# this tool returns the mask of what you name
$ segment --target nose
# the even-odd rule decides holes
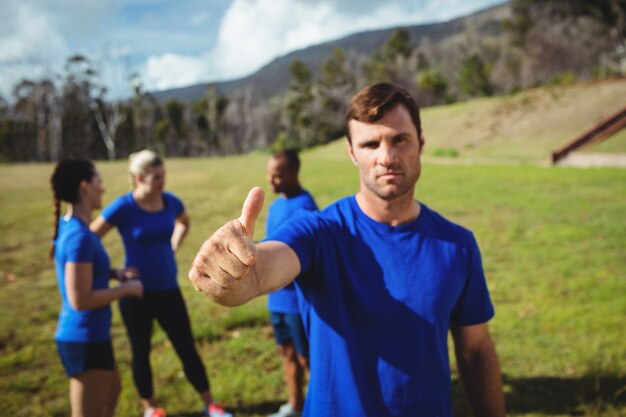
[[[394,146],[384,143],[379,147],[380,154],[379,157],[379,163],[384,166],[388,166],[397,162],[398,156],[397,154],[398,150]]]

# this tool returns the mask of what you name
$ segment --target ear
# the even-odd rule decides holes
[[[419,138],[420,146],[420,150],[419,151],[421,156],[423,149],[425,145],[425,137],[423,133],[424,132],[421,132]]]
[[[79,183],[78,191],[79,193],[79,197],[80,195],[84,195],[88,193],[88,188],[90,184],[89,181],[83,180]]]
[[[353,152],[353,148],[351,142],[349,141],[347,141],[347,149],[349,156],[352,161],[353,164],[357,166],[357,162]]]

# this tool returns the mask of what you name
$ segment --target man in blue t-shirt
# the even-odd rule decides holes
[[[294,283],[290,283],[283,288],[268,295],[268,307],[275,336],[284,363],[284,374],[288,389],[288,402],[282,405],[277,413],[273,414],[269,417],[296,417],[301,414],[304,402],[303,387],[304,376],[308,371],[308,342],[299,312],[297,295]],[[299,215],[303,211],[317,211],[317,205],[309,192],[303,189],[298,179],[300,162],[297,152],[293,150],[284,150],[274,154],[269,160],[266,169],[268,181],[273,191],[280,195],[269,207],[266,226],[266,234],[270,235],[295,216]]]
[[[195,287],[220,304],[234,306],[284,286],[304,272],[296,281],[310,344],[311,375],[304,411],[304,416],[431,417],[450,417],[452,413],[447,342],[448,330],[452,334],[459,373],[475,416],[500,417],[505,415],[499,363],[487,323],[494,314],[484,275],[479,249],[472,232],[449,221],[414,198],[415,187],[421,171],[421,157],[424,141],[417,103],[404,88],[383,83],[367,87],[352,98],[345,118],[349,156],[359,171],[360,187],[356,195],[341,199],[320,212],[299,217],[273,233],[263,243],[255,244],[251,241],[256,220],[262,208],[264,196],[261,189],[253,188],[244,203],[241,217],[224,225],[200,249],[189,275]]]

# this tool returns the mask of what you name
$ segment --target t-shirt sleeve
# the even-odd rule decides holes
[[[319,218],[315,212],[300,210],[300,213],[291,220],[287,222],[268,235],[264,241],[280,241],[292,248],[298,257],[301,265],[301,271],[307,270],[312,263],[315,253],[315,236],[319,227]]]
[[[290,214],[293,218],[302,216],[308,212],[317,211],[318,209],[315,203],[312,199],[306,199]]]
[[[124,207],[125,195],[117,198],[102,210],[100,214],[107,222],[113,225],[118,226],[122,217],[122,212]]]
[[[308,197],[305,201],[305,204],[303,205],[303,209],[310,211],[314,211],[318,210],[318,207],[315,201],[311,195],[308,195],[309,199]]]
[[[184,204],[183,204],[182,200],[175,195],[171,193],[166,193],[167,202],[172,205],[172,209],[176,218],[178,218],[185,210]]]
[[[495,314],[488,289],[484,273],[480,251],[477,242],[472,234],[467,249],[468,274],[466,285],[461,295],[453,312],[451,325],[468,326],[488,322]]]
[[[93,237],[88,231],[81,231],[80,233],[76,233],[68,237],[65,248],[67,257],[66,262],[82,263],[87,262],[92,262],[95,248]]]

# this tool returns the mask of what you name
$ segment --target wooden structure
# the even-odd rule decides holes
[[[571,152],[584,146],[599,142],[611,136],[626,126],[626,106],[620,110],[600,121],[594,126],[559,149],[552,153],[552,163],[555,164],[566,157]]]

